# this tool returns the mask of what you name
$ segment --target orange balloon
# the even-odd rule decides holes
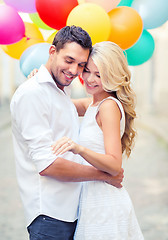
[[[143,23],[142,19],[136,10],[130,7],[125,6],[121,6],[114,9],[109,12],[108,14],[110,18],[111,22],[111,27],[112,29],[110,34],[109,41],[111,41],[117,44],[123,49],[127,49],[131,47],[139,38],[140,37],[143,30]]]
[[[117,6],[121,0],[85,0],[86,4],[88,2],[97,4],[104,8],[106,11],[107,12],[111,11],[113,8],[117,7]]]
[[[12,57],[16,59],[20,59],[21,56],[24,51],[29,47],[34,44],[41,43],[39,42],[44,42],[44,39],[42,34],[36,25],[33,23],[24,22],[25,26],[25,37],[24,37],[18,42],[13,44],[7,45],[1,45],[1,47],[5,53]]]

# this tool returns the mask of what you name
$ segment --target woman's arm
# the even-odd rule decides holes
[[[101,128],[103,132],[104,140],[105,154],[96,153],[90,150],[83,147],[80,148],[80,150],[79,154],[87,161],[94,166],[100,170],[107,172],[113,175],[117,175],[119,172],[121,168],[122,164],[122,150],[120,132],[120,125],[121,113],[115,101],[111,100],[106,100],[101,104],[98,115],[97,116],[97,121],[100,128]]]
[[[98,123],[103,132],[104,138],[105,154],[97,153],[91,150],[73,142],[73,141],[65,137],[55,143],[53,147],[55,153],[58,154],[63,153],[67,151],[71,151],[75,154],[78,154],[84,158],[85,160],[98,169],[106,172],[113,175],[117,175],[120,172],[122,164],[122,150],[120,132],[120,123],[121,113],[117,105],[114,101],[110,100],[106,100],[101,104],[97,118]]]
[[[84,116],[85,113],[88,107],[92,100],[92,98],[82,98],[78,99],[72,99],[72,101],[74,104],[77,110],[78,114],[78,116]]]

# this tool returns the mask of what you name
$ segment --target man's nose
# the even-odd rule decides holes
[[[79,71],[79,67],[78,64],[72,64],[69,70],[71,73],[72,74],[77,76],[78,75],[82,72]]]

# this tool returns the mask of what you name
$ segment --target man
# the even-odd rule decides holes
[[[77,211],[81,186],[80,182],[97,180],[104,181],[114,185],[119,186],[122,178],[122,173],[119,177],[115,178],[90,166],[85,166],[78,163],[79,159],[70,152],[64,154],[56,157],[51,150],[51,145],[58,139],[63,136],[67,136],[76,142],[78,140],[79,124],[76,110],[65,90],[64,87],[70,85],[73,79],[79,75],[83,70],[87,62],[92,46],[91,40],[88,34],[79,27],[72,26],[72,27],[67,26],[60,30],[56,35],[52,45],[49,50],[49,58],[45,66],[41,66],[37,74],[32,78],[24,83],[18,88],[13,97],[11,103],[11,107],[12,125],[16,163],[17,176],[22,200],[24,206],[30,240],[66,240],[73,239],[75,229],[77,221]]]

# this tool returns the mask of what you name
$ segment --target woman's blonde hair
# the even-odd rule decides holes
[[[107,92],[111,92],[115,93],[116,97],[122,104],[125,112],[126,122],[125,127],[125,131],[123,135],[121,140],[122,144],[122,152],[125,152],[127,157],[129,157],[133,146],[134,140],[136,133],[133,126],[134,120],[136,116],[135,107],[135,95],[130,85],[131,74],[128,68],[127,60],[122,49],[118,45],[114,43],[109,41],[97,43],[93,46],[93,49],[90,56],[93,60],[99,71],[103,88]]]

